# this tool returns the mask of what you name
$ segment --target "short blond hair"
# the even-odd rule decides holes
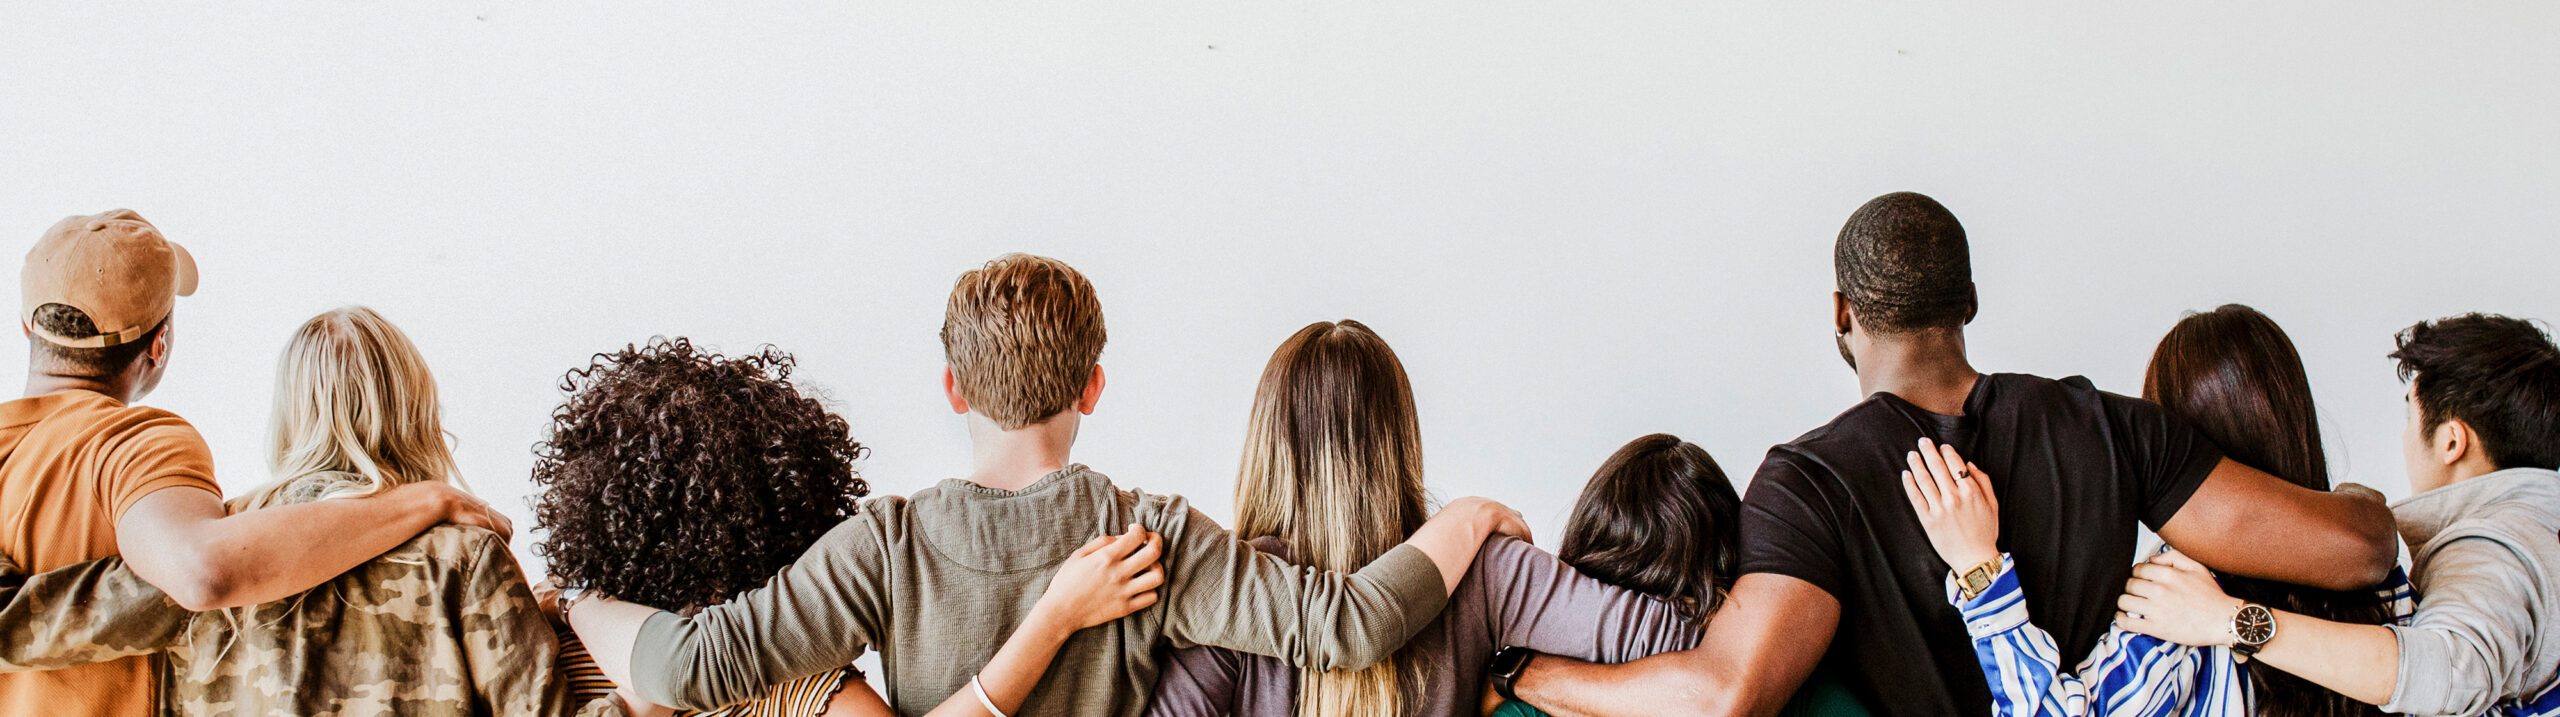
[[[962,399],[1006,431],[1036,424],[1075,406],[1088,383],[1106,340],[1104,318],[1093,287],[1077,270],[1057,259],[1011,252],[961,275],[949,296],[941,337],[949,366]]]

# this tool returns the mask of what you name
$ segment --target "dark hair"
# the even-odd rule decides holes
[[[1687,618],[1702,621],[1718,607],[1738,574],[1740,498],[1724,472],[1703,448],[1668,434],[1654,434],[1635,439],[1618,450],[1599,468],[1577,500],[1558,550],[1558,558],[1593,578],[1630,589],[1679,601]]]
[[[1968,246],[1963,227],[1949,210],[1930,197],[1913,192],[1898,192],[1873,198],[1854,212],[1839,233],[1835,247],[1835,269],[1838,288],[1870,333],[1889,334],[1960,327],[1971,319],[1974,298]]]
[[[2497,315],[2473,313],[2415,324],[2396,335],[2397,349],[2389,356],[2398,361],[2400,378],[2410,382],[2421,412],[2423,430],[2430,432],[2449,419],[2460,419],[2479,436],[2479,446],[2498,468],[2560,468],[2560,351],[2547,333],[2530,321]]]
[[[676,610],[711,605],[765,583],[828,531],[853,514],[868,487],[852,466],[867,450],[850,436],[848,423],[789,382],[795,359],[771,346],[734,359],[697,349],[688,339],[659,339],[610,354],[598,354],[589,367],[570,371],[560,383],[568,401],[553,413],[548,439],[537,446],[533,480],[545,490],[536,508],[537,526],[548,533],[537,550],[563,585],[580,585],[623,599]]]
[[[2145,374],[2142,394],[2193,425],[2232,459],[2309,489],[2328,491],[2330,482],[2309,382],[2295,347],[2279,326],[2261,312],[2234,303],[2206,312],[2188,314],[2162,339]],[[2338,622],[2383,625],[2393,617],[2389,604],[2369,590],[2331,591],[2259,579],[2221,575],[2228,592],[2244,600]],[[2276,717],[2337,717],[2381,714],[2379,709],[2253,660],[2246,666],[2258,687],[2258,714]]]
[[[65,347],[39,337],[32,341],[55,365],[56,369],[93,377],[111,376],[122,373],[144,354],[170,320],[165,317],[160,323],[134,340],[102,348],[83,348]],[[81,339],[102,334],[91,317],[78,308],[58,303],[47,303],[39,306],[31,318],[35,328],[64,338]]]

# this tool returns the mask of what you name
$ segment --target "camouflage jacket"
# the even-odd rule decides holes
[[[115,558],[86,562],[29,577],[0,556],[0,671],[59,668],[133,655],[156,654],[160,666],[163,713],[175,715],[622,715],[620,704],[609,698],[575,704],[557,670],[558,641],[503,539],[485,529],[439,526],[347,573],[298,596],[253,607],[193,613],[185,611]],[[330,476],[313,476],[292,494],[315,496]]]

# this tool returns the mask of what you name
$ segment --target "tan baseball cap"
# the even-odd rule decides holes
[[[65,218],[50,228],[27,255],[22,273],[22,323],[30,333],[54,344],[72,348],[105,348],[137,340],[158,326],[173,310],[176,297],[191,295],[198,285],[197,266],[188,251],[164,238],[157,228],[128,208],[98,214]],[[59,302],[85,312],[100,333],[84,337],[60,336],[34,323],[38,307]]]

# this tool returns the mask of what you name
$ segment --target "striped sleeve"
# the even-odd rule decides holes
[[[2080,717],[2088,714],[2109,717],[2249,717],[2252,713],[2251,687],[2244,672],[2226,647],[2193,648],[2113,628],[2073,672],[2062,671],[2058,649],[2049,634],[2032,624],[2010,557],[2005,554],[1992,586],[1970,600],[1964,599],[1952,573],[1947,580],[1948,600],[1961,611],[1994,699],[1995,714],[2005,717]]]
[[[2090,714],[2088,690],[2075,676],[2061,672],[2059,650],[2049,634],[2031,624],[2012,558],[2004,553],[1992,585],[1981,593],[1965,600],[1955,574],[1949,573],[1946,582],[1948,600],[1961,611],[1980,666],[1989,685],[1996,717],[2077,717]]]

